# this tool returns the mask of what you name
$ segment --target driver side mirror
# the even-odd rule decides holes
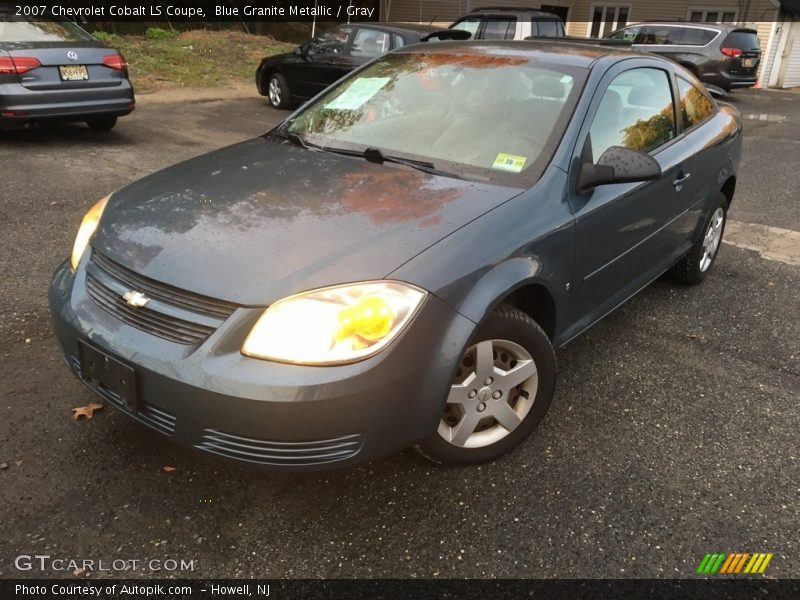
[[[598,186],[619,183],[630,183],[656,180],[662,176],[660,164],[647,153],[642,152],[619,146],[612,146],[605,151],[596,164],[583,164],[580,170],[578,181],[578,193],[584,193]]]

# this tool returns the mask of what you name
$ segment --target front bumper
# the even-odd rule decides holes
[[[409,328],[381,354],[356,364],[332,367],[311,367],[281,364],[249,358],[240,354],[241,343],[263,310],[259,308],[239,308],[211,336],[197,346],[186,346],[155,337],[123,322],[101,309],[86,293],[85,262],[74,274],[66,262],[57,269],[50,288],[50,304],[55,332],[70,367],[79,378],[78,341],[86,342],[136,369],[137,409],[129,409],[112,391],[86,384],[118,409],[178,443],[241,462],[270,469],[307,470],[338,467],[378,458],[424,439],[436,429],[453,372],[475,325],[437,298],[430,295]]]

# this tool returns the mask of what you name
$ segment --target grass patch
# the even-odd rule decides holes
[[[214,31],[198,30],[179,33],[158,28],[149,28],[145,35],[123,35],[95,32],[94,36],[122,52],[128,61],[131,80],[138,91],[152,91],[173,87],[214,87],[236,82],[253,82],[256,68],[264,56],[288,52],[294,48],[292,44],[277,41],[267,36],[252,35],[234,31]]]

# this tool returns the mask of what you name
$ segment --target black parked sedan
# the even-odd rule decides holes
[[[383,56],[337,84],[263,136],[201,156],[135,182],[95,204],[82,222],[71,256],[54,274],[50,294],[55,330],[73,373],[109,404],[178,442],[240,462],[274,468],[309,469],[357,463],[415,444],[434,461],[460,464],[494,460],[524,440],[542,419],[555,392],[556,348],[563,346],[668,270],[679,283],[698,284],[708,275],[718,251],[736,183],[742,142],[740,113],[733,107],[715,102],[688,70],[654,55],[587,45],[514,41],[422,44]]]
[[[264,58],[256,71],[256,85],[260,94],[267,97],[273,108],[286,109],[314,96],[330,85],[356,68],[389,51],[420,42],[426,36],[437,31],[437,28],[423,25],[378,23],[341,24],[288,53]]]
[[[95,39],[88,33],[73,23],[66,20],[53,19],[32,21],[15,16],[14,11],[0,6],[0,128],[14,128],[33,122],[56,120],[84,121],[93,129],[105,131],[113,128],[119,116],[127,115],[135,109],[134,92],[128,78],[127,63],[120,53]]]

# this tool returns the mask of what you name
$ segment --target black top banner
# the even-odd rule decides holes
[[[193,22],[199,24],[205,22],[243,22],[295,21],[300,22],[323,21],[338,22],[350,20],[379,20],[379,0],[290,0],[286,1],[252,0],[167,0],[163,1],[125,0],[96,1],[76,0],[47,1],[25,0],[19,2],[1,3],[0,8],[4,15],[9,13],[16,18],[31,20],[66,19],[80,23],[117,21],[122,22]]]

